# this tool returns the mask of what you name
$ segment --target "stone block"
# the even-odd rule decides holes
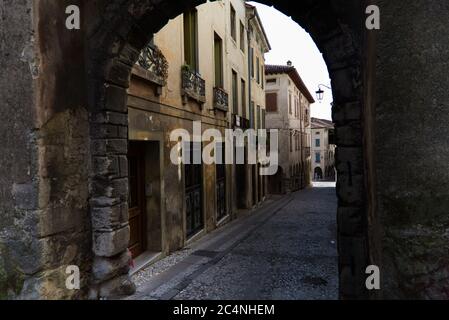
[[[337,218],[339,231],[339,234],[347,236],[356,236],[354,235],[360,236],[364,234],[365,230],[363,220],[363,216],[365,212],[363,208],[355,207],[347,207],[339,206],[337,214]]]
[[[121,62],[117,59],[113,59],[111,62],[108,72],[106,75],[105,80],[108,82],[116,85],[123,88],[128,88],[129,86],[131,75],[132,66],[126,64]]]
[[[96,283],[100,283],[111,279],[117,276],[128,274],[130,268],[130,264],[131,256],[129,251],[125,251],[117,257],[112,258],[96,257],[94,258],[92,270],[93,274],[93,278]]]
[[[135,48],[131,45],[130,44],[126,44],[122,49],[119,56],[119,60],[125,64],[132,66],[133,66],[139,57],[141,51]]]
[[[126,113],[122,113],[105,111],[106,112],[102,112],[96,113],[93,117],[93,122],[101,124],[111,124],[123,126],[127,126],[128,124],[128,117]]]
[[[119,176],[123,178],[126,177],[128,177],[129,172],[128,171],[128,161],[127,156],[119,156],[118,159],[119,165],[119,169],[120,173]]]
[[[356,147],[337,147],[336,150],[336,167],[339,174],[343,174],[360,175],[364,173],[364,169],[363,156],[362,148]]]
[[[99,287],[99,298],[114,298],[122,296],[126,296],[134,294],[136,290],[136,286],[135,285],[130,278],[129,275],[123,275],[114,278],[103,283]]]
[[[36,210],[38,207],[38,189],[35,183],[31,182],[24,184],[14,184],[12,188],[12,194],[14,202],[16,208],[22,210]]]
[[[113,180],[112,178],[105,176],[101,176],[93,180],[92,187],[93,196],[97,198],[101,197],[112,198],[119,198],[121,203],[127,201],[128,193],[128,178],[122,178]]]
[[[128,222],[129,218],[128,211],[128,207],[127,203],[124,203],[109,207],[92,208],[92,226],[93,230],[106,230],[119,227]]]
[[[129,189],[128,183],[128,179],[126,178],[123,178],[119,179],[113,180],[112,185],[112,196],[115,198],[119,198],[123,200],[123,201],[127,201],[128,193],[128,187]]]
[[[127,106],[126,102],[128,96],[125,88],[111,84],[105,84],[104,89],[105,87],[104,94],[105,95],[104,102],[104,107],[103,105],[104,110],[113,111],[126,114],[127,112]]]
[[[129,225],[120,229],[111,231],[101,232],[93,232],[93,250],[96,255],[102,257],[112,257],[126,250],[128,246],[130,237],[130,230]]]
[[[339,147],[344,146],[361,146],[363,138],[362,134],[362,130],[359,122],[354,122],[341,126],[336,125],[336,143]]]
[[[362,111],[362,107],[360,102],[352,102],[348,103],[345,103],[341,105],[334,105],[332,109],[332,116],[334,123],[346,123],[350,121],[360,121],[361,119]]]
[[[92,151],[94,155],[102,156],[109,155],[127,155],[128,143],[127,139],[96,139],[98,140],[93,140],[92,145]]]
[[[38,226],[38,233],[39,237],[45,237],[63,232],[68,232],[73,229],[82,230],[83,223],[87,218],[87,208],[73,208],[70,203],[65,203],[62,200],[60,203],[56,203],[45,209],[40,211]]]
[[[362,299],[367,297],[368,292],[365,286],[365,282],[367,276],[365,272],[369,264],[368,260],[367,243],[365,237],[352,237],[340,236],[338,241],[339,251],[340,281],[340,292],[342,296],[352,299]]]
[[[116,198],[102,197],[95,197],[97,198],[93,198],[90,200],[90,204],[91,208],[101,207],[105,207],[114,206],[120,203],[121,202],[120,199]]]
[[[92,137],[96,139],[110,139],[119,138],[119,126],[115,125],[107,124],[96,124],[92,129]]]
[[[354,66],[350,66],[345,68],[333,70],[331,74],[334,100],[337,105],[348,102],[358,101],[361,96],[361,83],[357,82],[360,80],[360,71],[358,67]]]
[[[118,177],[119,173],[120,173],[119,166],[118,158],[114,156],[109,156],[111,157],[93,157],[93,169],[96,175]]]
[[[337,182],[337,195],[342,204],[351,205],[362,205],[365,200],[365,194],[364,175],[339,175]]]

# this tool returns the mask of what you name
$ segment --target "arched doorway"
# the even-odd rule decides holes
[[[322,180],[324,176],[323,177],[323,172],[321,168],[322,167],[316,167],[314,170],[314,180]]]
[[[326,61],[332,81],[334,100],[333,114],[336,125],[336,140],[341,154],[349,155],[346,166],[337,167],[340,179],[336,189],[340,201],[339,220],[339,255],[340,295],[344,298],[366,297],[368,293],[364,287],[366,266],[370,264],[369,239],[367,224],[362,222],[363,228],[353,228],[354,215],[347,215],[346,211],[355,212],[359,221],[367,221],[368,211],[367,202],[366,179],[363,172],[354,172],[346,169],[362,167],[369,159],[362,156],[368,147],[362,143],[361,109],[365,106],[364,92],[367,78],[364,57],[364,35],[363,31],[364,11],[362,3],[347,3],[336,6],[325,0],[299,4],[294,8],[289,1],[264,1],[259,2],[274,6],[282,12],[291,17],[311,34]],[[126,102],[131,70],[141,51],[150,40],[152,35],[164,26],[168,20],[205,1],[194,0],[181,2],[172,0],[150,1],[121,1],[117,0],[86,4],[91,26],[87,51],[89,76],[88,82],[91,138],[93,149],[91,162],[96,163],[100,158],[112,162],[117,156],[116,151],[108,147],[113,142],[127,140],[126,120],[117,125],[116,118],[126,118]],[[108,208],[127,204],[126,179],[112,179],[92,165],[90,198],[96,200],[111,196],[118,201]],[[93,229],[93,251],[98,256],[115,257],[126,250],[129,227],[116,227],[107,230]],[[102,220],[109,214],[103,203],[91,201],[91,220]],[[121,286],[128,287],[125,279],[118,285],[118,293]],[[110,249],[106,252],[99,252],[106,247]]]

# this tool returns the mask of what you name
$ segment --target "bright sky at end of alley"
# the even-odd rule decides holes
[[[321,54],[316,45],[308,33],[294,21],[276,9],[256,2],[249,3],[256,6],[271,45],[272,49],[266,56],[266,64],[278,64],[282,65],[286,64],[288,60],[292,61],[310,92],[314,97],[320,83],[330,87],[330,81],[327,67]],[[313,117],[331,120],[331,109],[332,95],[329,89],[322,87],[325,92],[324,99],[320,104],[318,101],[311,107],[311,116]]]

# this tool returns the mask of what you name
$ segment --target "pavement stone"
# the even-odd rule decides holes
[[[293,300],[338,299],[338,273],[337,264],[336,223],[337,201],[334,182],[315,183],[314,187],[288,195],[280,200],[274,201],[246,217],[232,222],[228,225],[208,235],[177,255],[166,258],[172,265],[162,260],[158,263],[164,268],[159,274],[153,265],[133,277],[139,280],[137,293],[129,299],[236,300]]]

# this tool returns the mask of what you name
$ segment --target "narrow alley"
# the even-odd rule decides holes
[[[136,294],[126,299],[187,299],[237,300],[258,299],[338,299],[338,282],[336,232],[336,215],[337,201],[335,193],[335,183],[319,182],[314,187],[282,197],[272,198],[262,207],[210,234],[183,250],[168,257],[133,275],[134,280],[138,286]]]

